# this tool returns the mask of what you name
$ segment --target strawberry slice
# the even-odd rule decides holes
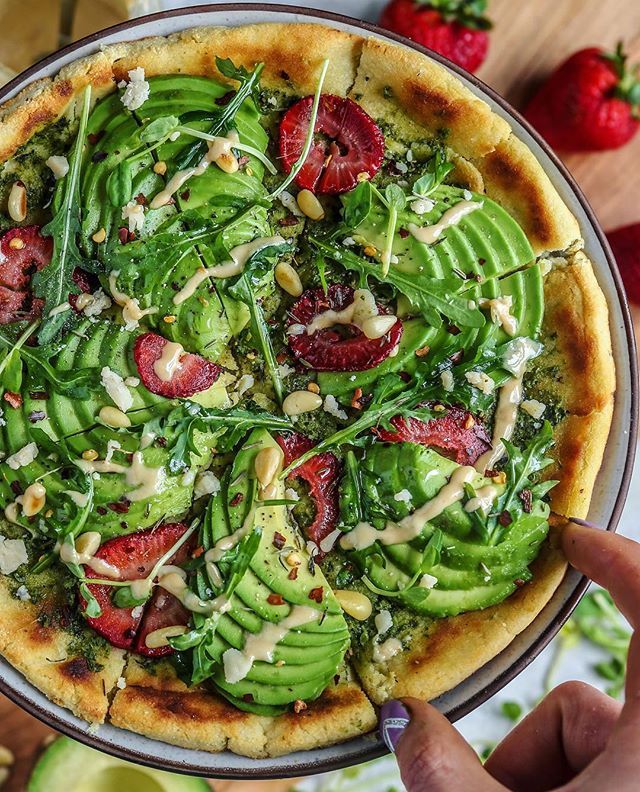
[[[491,440],[484,426],[469,412],[457,406],[447,408],[446,414],[425,422],[415,418],[395,417],[390,421],[395,430],[376,429],[372,430],[383,442],[407,442],[434,447],[444,456],[462,465],[474,465],[478,458],[491,447]]]
[[[143,384],[152,393],[169,398],[187,398],[198,392],[206,390],[218,379],[222,370],[219,366],[196,354],[182,352],[169,380],[164,381],[157,373],[157,366],[169,341],[158,334],[148,332],[136,338],[133,352],[135,362]]]
[[[358,327],[351,325],[337,325],[331,328],[320,329],[310,335],[305,331],[299,334],[288,334],[288,341],[295,357],[303,361],[306,366],[317,371],[360,371],[373,368],[387,358],[398,346],[403,330],[402,322],[398,320],[388,333],[379,339],[368,339]],[[307,325],[317,316],[329,310],[340,312],[354,301],[354,290],[347,286],[335,284],[329,287],[326,296],[321,288],[306,291],[292,309],[290,326],[294,324]],[[383,314],[387,313],[385,308],[378,304],[378,313]]]
[[[640,222],[621,227],[607,233],[608,240],[614,253],[624,284],[629,300],[635,304],[640,306]]]
[[[296,178],[298,187],[322,194],[337,194],[349,191],[357,186],[360,173],[371,179],[380,169],[383,162],[385,141],[381,130],[372,118],[357,104],[351,100],[324,93],[320,100],[313,144],[305,163]],[[310,122],[314,96],[307,96],[296,103],[284,114],[280,124],[279,149],[285,171],[289,173],[302,154]]]
[[[86,617],[93,629],[118,648],[132,649],[148,656],[157,656],[158,649],[147,649],[143,639],[136,641],[138,634],[144,631],[144,637],[154,630],[178,623],[186,624],[189,618],[177,623],[177,606],[183,607],[173,596],[167,593],[168,599],[159,597],[156,591],[149,602],[141,608],[118,608],[112,602],[113,586],[89,584],[89,589],[100,605],[102,612],[98,618]],[[148,529],[131,535],[113,538],[102,545],[95,555],[119,570],[119,576],[114,580],[129,581],[144,578],[149,574],[157,561],[174,545],[187,529],[187,525],[180,523],[169,523],[156,528]],[[181,546],[168,563],[179,564],[187,560],[192,544],[188,542]],[[104,576],[85,566],[86,578],[100,578]],[[163,654],[170,652],[170,647],[163,647]],[[85,605],[84,599],[80,597],[81,605]],[[167,621],[162,621],[165,611]]]
[[[303,480],[309,486],[309,493],[315,504],[316,513],[312,524],[305,529],[306,536],[320,548],[321,542],[336,529],[339,513],[339,483],[341,464],[333,454],[326,452],[312,458],[290,472],[290,478]],[[284,453],[284,465],[288,466],[294,461],[314,446],[314,442],[301,434],[292,432],[276,437],[277,441]],[[316,561],[322,560],[326,553],[321,548],[315,556]]]
[[[146,646],[146,639],[149,634],[157,630],[176,625],[188,625],[190,618],[190,613],[177,598],[162,588],[157,587],[146,607],[140,628],[139,628],[135,642],[134,651],[148,657],[161,657],[172,653],[173,649],[169,646],[151,648]]]
[[[22,320],[33,320],[42,313],[43,301],[32,297],[30,291],[31,276],[50,262],[52,254],[52,238],[40,236],[40,226],[26,226],[12,229],[4,233],[0,239],[0,325]]]

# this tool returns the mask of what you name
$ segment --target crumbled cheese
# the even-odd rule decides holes
[[[345,237],[342,242],[343,245],[349,247],[354,246],[356,243],[354,238],[349,236],[350,237]]]
[[[553,267],[551,261],[545,258],[539,260],[539,266],[542,277],[544,277],[550,273]]]
[[[508,335],[512,336],[516,335],[518,324],[517,318],[512,315],[511,310],[513,306],[513,298],[510,294],[502,297],[489,299],[482,297],[479,301],[480,308],[489,308],[492,322],[502,327]]]
[[[246,677],[250,671],[253,664],[253,658],[244,654],[239,649],[231,648],[224,652],[222,656],[224,673],[227,683],[232,684],[240,681]]]
[[[538,400],[530,399],[531,400],[526,400],[521,403],[521,408],[535,420],[539,420],[543,415],[546,409],[546,405]]]
[[[471,191],[470,191],[466,189],[463,192],[463,196],[464,200],[469,201],[473,200],[473,195]]]
[[[30,593],[25,585],[21,585],[15,592],[15,596],[20,600],[24,602],[26,601],[30,601],[31,599]]]
[[[418,198],[411,203],[410,207],[412,212],[420,216],[421,216],[433,210],[435,203],[431,199],[425,198]]]
[[[429,574],[423,574],[418,585],[423,588],[430,589],[434,588],[437,583],[438,583],[438,579],[434,576]]]
[[[107,441],[107,449],[105,457],[105,462],[109,463],[112,460],[114,452],[121,449],[121,445],[118,441],[112,440]]]
[[[4,575],[9,575],[13,573],[21,566],[27,562],[28,558],[25,545],[23,539],[8,539],[0,535],[0,572]]]
[[[124,677],[120,676],[117,681],[116,685],[118,689],[123,690],[126,686],[126,681]]]
[[[406,174],[408,171],[408,167],[404,162],[398,161],[394,163],[396,168],[401,174]]]
[[[443,388],[447,392],[452,392],[454,389],[454,378],[451,370],[447,369],[442,371],[440,376]]]
[[[495,390],[495,382],[493,379],[483,372],[477,371],[470,371],[465,373],[465,377],[470,384],[478,389],[484,394],[489,395]]]
[[[52,155],[46,160],[45,164],[49,167],[53,174],[55,179],[58,180],[66,176],[69,170],[69,163],[66,157],[61,155]]]
[[[521,376],[524,371],[527,362],[537,357],[542,352],[543,346],[541,343],[525,337],[520,337],[514,339],[507,344],[503,357],[503,366],[509,371],[516,376]]]
[[[299,494],[292,488],[287,488],[285,491],[285,498],[290,501],[294,501],[295,503],[286,505],[290,511],[294,509],[296,504],[300,499]]]
[[[140,379],[136,377],[132,376],[127,376],[129,377],[125,378],[124,382],[126,386],[132,388],[136,388],[140,383]]]
[[[143,615],[145,605],[141,604],[142,605],[135,606],[131,611],[131,616],[135,619],[137,619]]]
[[[407,489],[403,489],[394,495],[394,500],[398,502],[402,502],[408,505],[412,502],[412,495]]]
[[[149,97],[150,91],[150,87],[145,78],[145,73],[143,67],[138,67],[128,71],[129,82],[123,81],[119,82],[117,87],[125,89],[121,99],[123,105],[132,112],[139,109]]]
[[[214,495],[221,491],[221,485],[220,481],[212,471],[204,471],[197,476],[194,491],[194,496],[196,500],[207,495]]]
[[[333,395],[326,395],[323,405],[323,410],[334,417],[340,420],[347,420],[349,415],[342,409],[340,407],[339,403]]]
[[[282,364],[278,366],[278,373],[281,379],[285,379],[295,373],[295,368],[292,367],[286,364]]]
[[[122,209],[121,214],[121,218],[128,221],[128,227],[130,232],[137,232],[143,230],[145,217],[144,212],[144,206],[133,199],[127,203]]]
[[[83,310],[84,315],[89,318],[95,317],[99,315],[104,311],[111,307],[112,303],[110,298],[106,295],[104,291],[100,288],[93,293],[89,302],[85,306]]]
[[[306,326],[298,323],[292,323],[287,329],[287,334],[296,336],[304,334],[306,331]]]
[[[185,472],[182,476],[180,482],[181,486],[185,487],[189,487],[194,484],[197,474],[196,470],[192,468]]]
[[[4,417],[4,411],[2,407],[0,407],[0,427],[4,427],[6,425],[6,421]]]
[[[133,396],[125,384],[122,376],[112,370],[108,367],[104,367],[101,371],[101,383],[109,396],[117,407],[124,413],[131,408],[133,404]]]
[[[379,636],[386,634],[393,625],[393,620],[389,610],[381,610],[375,617],[375,624],[378,635]]]
[[[254,386],[255,380],[253,376],[248,374],[244,374],[246,375],[241,376],[237,383],[236,388],[237,395],[241,397],[246,392]]]
[[[39,449],[35,442],[31,442],[23,447],[18,451],[6,458],[6,464],[13,470],[17,470],[30,464],[35,460],[38,455]]]
[[[304,217],[303,213],[299,207],[296,199],[289,191],[284,191],[280,194],[279,199],[283,206],[293,215],[297,217]]]

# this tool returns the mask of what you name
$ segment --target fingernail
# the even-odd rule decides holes
[[[384,704],[381,710],[381,716],[380,733],[383,740],[390,751],[395,753],[396,747],[399,740],[410,721],[410,716],[408,711],[401,702],[393,700]]]
[[[569,517],[569,521],[574,523],[582,527],[591,528],[591,529],[603,531],[605,529],[589,521],[573,517]]]

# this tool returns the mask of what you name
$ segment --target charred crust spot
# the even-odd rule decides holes
[[[92,673],[88,665],[87,660],[83,657],[78,657],[61,664],[60,667],[62,674],[70,679],[77,681],[82,681],[91,677]]]
[[[73,95],[74,91],[73,83],[70,80],[66,79],[64,80],[57,80],[54,84],[55,90],[60,96],[65,98],[69,97]]]
[[[433,90],[424,82],[409,82],[407,87],[411,100],[411,106],[417,106],[421,107],[423,111],[427,111],[434,117],[444,121],[449,124],[459,117],[460,113],[456,107],[445,94]]]

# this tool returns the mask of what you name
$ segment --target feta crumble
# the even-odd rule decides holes
[[[38,455],[39,449],[35,442],[31,442],[7,458],[5,463],[13,470],[17,470],[30,464],[35,460]]]
[[[288,191],[284,191],[280,194],[279,199],[283,206],[293,215],[297,217],[304,217],[303,213],[300,209],[297,202],[295,197]]]
[[[90,296],[90,299],[83,309],[83,313],[86,317],[90,318],[98,316],[104,311],[111,307],[112,303],[110,298],[106,295],[104,291],[100,288]]]
[[[389,610],[381,610],[375,617],[375,624],[378,635],[379,636],[386,634],[393,625],[393,620]]]
[[[123,690],[126,686],[126,681],[124,677],[120,676],[117,681],[116,685],[118,689]]]
[[[145,218],[144,211],[144,206],[133,199],[127,203],[122,209],[121,214],[121,219],[128,221],[128,227],[130,232],[138,232],[143,230]]]
[[[24,602],[31,600],[31,596],[26,586],[22,585],[15,591],[15,596],[20,600]]]
[[[437,577],[429,574],[423,574],[418,585],[423,588],[429,589],[433,589],[436,585],[438,581]]]
[[[340,420],[347,420],[349,415],[342,409],[340,407],[339,403],[333,395],[326,395],[323,406],[323,410],[334,417]]]
[[[407,489],[403,489],[394,495],[394,500],[397,502],[402,502],[408,505],[412,502],[412,495]]]
[[[27,562],[28,558],[25,545],[23,539],[8,539],[0,534],[0,572],[4,575],[9,575],[13,573],[21,566]]]
[[[69,163],[65,155],[52,155],[47,159],[45,163],[53,173],[55,179],[58,180],[66,176],[69,170]]]
[[[418,198],[410,204],[411,211],[420,216],[425,214],[433,210],[435,203],[431,199],[425,198]]]
[[[452,392],[454,389],[454,378],[451,370],[447,369],[447,370],[442,371],[440,376],[443,389],[447,392]]]
[[[207,495],[214,495],[221,491],[221,484],[219,480],[212,471],[204,471],[197,476],[194,491],[194,496],[196,500]]]
[[[117,87],[125,89],[121,99],[123,105],[132,112],[139,109],[149,97],[150,91],[149,83],[146,81],[144,68],[138,67],[128,71],[129,82],[123,81],[119,82]]]
[[[539,420],[543,416],[546,409],[546,405],[538,400],[530,399],[531,400],[526,400],[521,403],[521,408],[535,420]]]
[[[236,390],[237,393],[240,397],[255,385],[255,380],[253,376],[248,374],[245,374],[240,377],[236,385]]]
[[[133,397],[126,385],[122,376],[105,366],[101,371],[101,383],[109,396],[116,406],[123,412],[127,412],[133,406]]]
[[[470,384],[486,395],[490,395],[495,389],[495,382],[493,379],[483,372],[475,371],[470,371],[465,373],[465,377]]]
[[[282,364],[278,366],[278,373],[281,379],[285,379],[295,373],[295,369],[287,364]]]

